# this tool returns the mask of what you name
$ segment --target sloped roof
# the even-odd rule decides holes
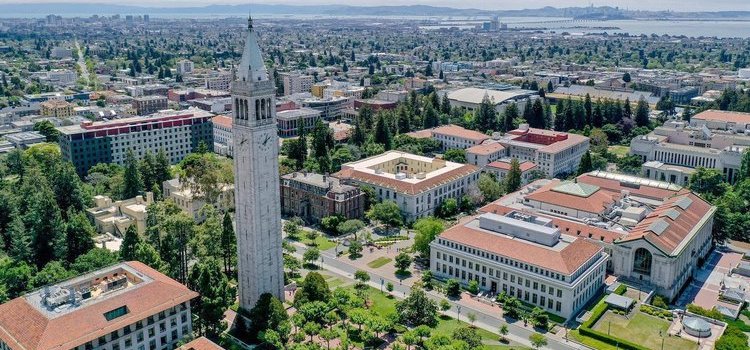
[[[0,339],[12,348],[17,350],[48,349],[68,350],[79,346],[164,310],[195,298],[199,295],[179,283],[140,262],[134,261],[124,263],[153,280],[126,290],[114,297],[101,300],[56,317],[46,315],[29,303],[26,297],[22,296],[0,305]],[[126,315],[107,321],[103,314],[125,305],[129,311]]]
[[[440,238],[489,252],[566,275],[570,275],[600,252],[602,248],[595,244],[582,239],[576,239],[563,248],[558,250],[521,239],[513,239],[512,237],[493,233],[469,226],[466,222],[452,227],[441,234]],[[478,216],[469,221],[476,220]]]

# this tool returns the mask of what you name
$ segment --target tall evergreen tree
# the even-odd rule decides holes
[[[556,105],[556,109],[554,121],[554,130],[559,131],[565,131],[565,119],[564,115],[566,108],[565,100],[561,99],[558,99]]]
[[[623,118],[632,119],[633,119],[633,115],[632,110],[631,103],[628,97],[626,99],[623,105],[623,110],[622,114]]]
[[[521,184],[521,173],[520,164],[517,158],[513,158],[511,161],[511,166],[507,176],[505,180],[505,187],[506,193],[514,192],[520,188]]]
[[[648,104],[642,96],[638,101],[636,109],[635,118],[636,125],[641,126],[649,126],[649,108]]]
[[[155,161],[155,165],[153,171],[155,182],[160,188],[165,181],[172,179],[171,165],[169,160],[164,149],[160,148],[156,154]]]
[[[442,100],[441,99],[440,112],[443,114],[450,114],[451,110],[450,100],[449,100],[447,92],[445,95],[444,93]]]
[[[497,115],[494,104],[490,100],[488,95],[485,95],[475,115],[475,121],[477,129],[484,132],[492,130],[496,130],[497,119]]]
[[[381,113],[377,119],[374,132],[374,141],[377,143],[383,144],[385,150],[389,150],[393,148],[393,142],[392,138],[387,122],[385,115]]]
[[[599,128],[603,125],[604,119],[600,101],[598,101],[595,105],[592,114],[592,122],[593,126]]]
[[[592,123],[593,117],[592,103],[590,95],[587,93],[585,97],[584,105],[585,115],[586,115],[585,122],[586,125]]]
[[[439,118],[437,113],[433,107],[432,104],[428,103],[424,111],[423,128],[431,128],[439,126]]]
[[[542,103],[542,99],[538,98],[532,103],[530,110],[530,119],[527,119],[527,121],[531,127],[545,129],[544,107]]]
[[[224,311],[233,303],[235,296],[235,291],[229,284],[227,277],[222,272],[219,263],[213,259],[204,259],[195,264],[191,270],[190,274],[189,283],[191,288],[201,294],[194,307],[194,312],[198,317],[198,333],[213,339],[217,339],[219,335],[223,330],[222,324]]]
[[[132,150],[130,148],[126,154],[123,191],[122,197],[126,199],[135,197],[143,191],[143,184],[137,160]]]
[[[582,174],[587,173],[593,170],[592,158],[591,157],[590,151],[586,151],[586,152],[581,159],[577,173],[577,175],[581,175]]]
[[[33,263],[34,256],[31,245],[32,241],[32,238],[29,231],[27,231],[20,214],[13,218],[8,227],[8,234],[11,238],[8,254],[14,261],[22,262]]]
[[[136,252],[137,246],[141,243],[141,239],[137,231],[135,224],[131,224],[126,230],[124,236],[120,249],[119,253],[122,260],[127,261],[136,260]]]
[[[408,110],[402,103],[398,108],[396,114],[397,114],[398,122],[397,122],[399,134],[407,133],[411,131],[411,118],[409,114]]]
[[[518,107],[517,107],[516,103],[512,102],[506,107],[503,120],[503,123],[501,123],[501,131],[505,132],[509,131],[513,129],[513,121],[519,117]]]
[[[67,247],[67,254],[66,258],[68,262],[73,262],[80,256],[91,250],[94,246],[93,238],[95,231],[85,214],[83,212],[79,212],[72,216],[66,225]]]

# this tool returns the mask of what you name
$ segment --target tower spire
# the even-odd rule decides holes
[[[253,29],[253,21],[251,11],[249,12],[248,23],[248,29]]]

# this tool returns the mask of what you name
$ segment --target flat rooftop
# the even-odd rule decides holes
[[[39,289],[0,305],[0,339],[12,349],[48,349],[65,350],[74,348],[157,313],[193,299],[199,295],[181,284],[140,262],[124,262],[46,287]]]

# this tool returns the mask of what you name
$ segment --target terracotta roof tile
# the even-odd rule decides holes
[[[205,337],[199,337],[194,340],[179,347],[177,350],[223,350],[225,349]]]
[[[212,123],[220,125],[231,130],[233,122],[231,117],[223,115],[218,115],[212,118]]]
[[[495,161],[488,164],[487,167],[491,168],[495,168],[503,170],[509,171],[511,167],[511,163],[506,161]],[[528,161],[524,161],[519,164],[520,169],[522,173],[528,171],[537,167],[535,163]]]
[[[443,232],[439,237],[448,240],[509,258],[566,275],[570,275],[602,250],[599,246],[583,239],[576,239],[565,247],[558,251],[520,239],[514,239],[504,235],[491,233],[470,227],[465,224],[459,224]]]
[[[485,134],[478,131],[471,130],[455,125],[451,124],[437,127],[432,130],[432,134],[439,134],[448,136],[457,137],[478,141],[482,141],[491,138]]]
[[[153,281],[134,286],[119,295],[98,301],[57,317],[49,318],[41,313],[22,296],[0,306],[0,338],[14,349],[54,349],[67,350],[79,346],[157,313],[195,298],[199,295],[186,287],[140,262],[127,262],[126,264],[153,279]],[[110,321],[105,320],[104,313],[126,305],[129,313]]]
[[[406,194],[413,195],[421,193],[430,189],[479,171],[479,167],[469,164],[465,164],[460,167],[430,178],[425,179],[414,184],[374,174],[367,173],[351,168],[345,168],[332,175],[343,180],[353,180],[388,188]]]
[[[504,146],[497,142],[491,142],[473,146],[466,149],[466,154],[488,155],[505,150]]]
[[[741,124],[746,124],[750,123],[750,113],[746,113],[726,111],[716,110],[711,109],[697,114],[692,117],[692,119],[707,120],[730,122]]]

